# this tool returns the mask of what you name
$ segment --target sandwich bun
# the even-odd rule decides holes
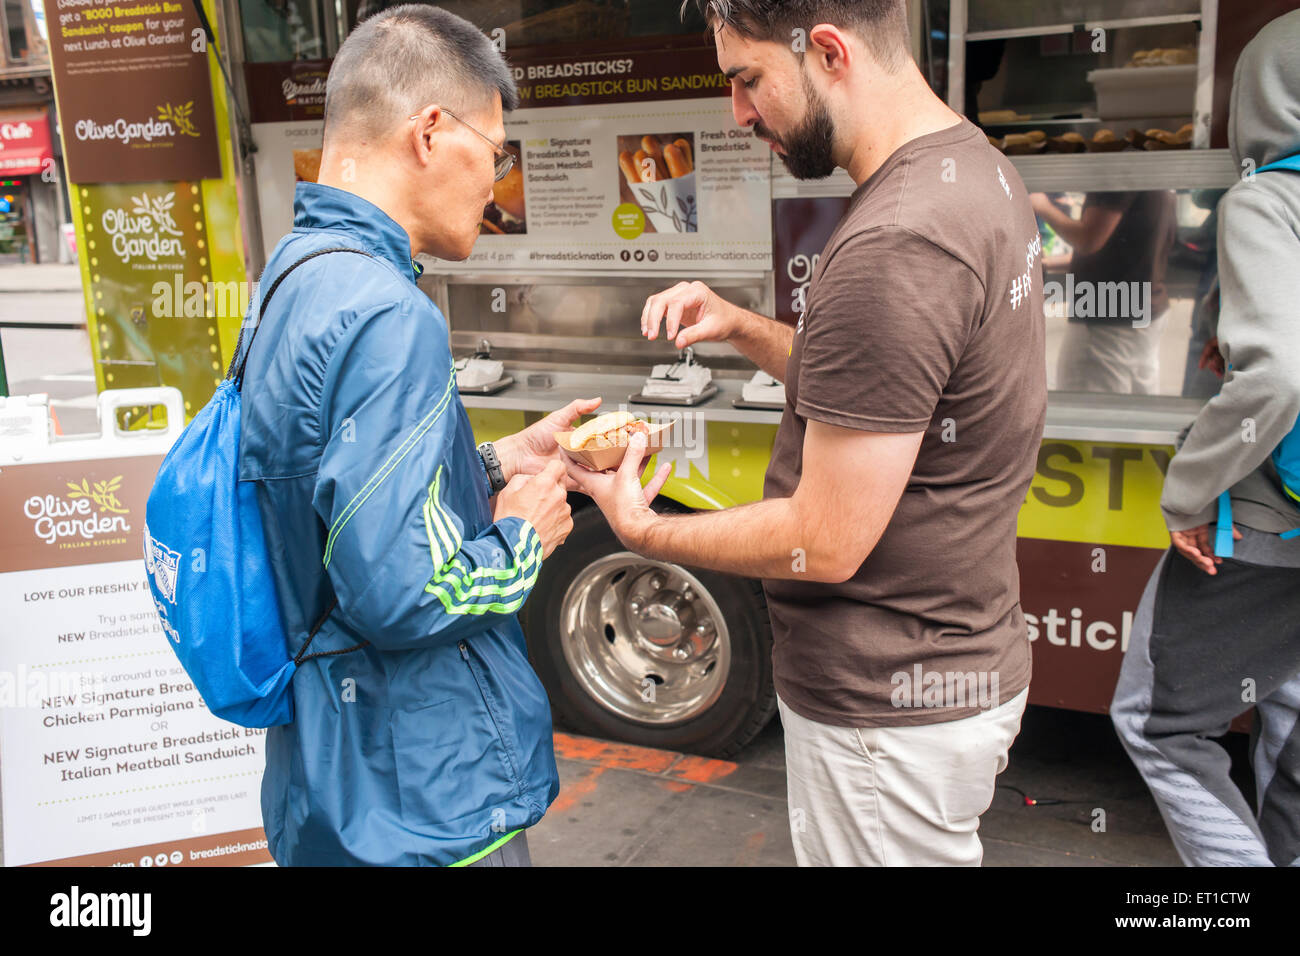
[[[570,447],[576,449],[582,448],[588,440],[596,436],[621,427],[638,419],[627,411],[619,411],[600,415],[575,429],[569,437]]]

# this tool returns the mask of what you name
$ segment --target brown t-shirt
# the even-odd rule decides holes
[[[881,726],[936,723],[966,717],[1009,700],[1029,685],[1030,649],[1019,597],[1015,523],[1034,471],[1047,406],[1040,236],[1025,187],[1013,167],[969,121],[907,142],[861,187],[821,255],[793,341],[786,377],[787,404],[765,480],[765,498],[791,497],[799,482],[808,419],[868,432],[925,433],[909,483],[879,542],[853,578],[839,585],[796,580],[764,580],[773,625],[775,686],[785,703],[805,718],[838,726]]]

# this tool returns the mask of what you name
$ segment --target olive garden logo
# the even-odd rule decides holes
[[[161,195],[150,195],[147,191],[130,198],[131,208],[115,207],[104,210],[101,219],[102,228],[111,241],[113,252],[125,263],[142,258],[154,263],[163,259],[183,258],[185,254],[181,231],[172,214],[175,202],[175,191]]]
[[[174,139],[178,136],[199,137],[200,133],[194,124],[193,117],[194,101],[181,104],[164,103],[155,107],[156,116],[137,120],[130,120],[121,116],[102,122],[89,117],[78,120],[73,127],[74,134],[79,141],[91,141],[114,140],[125,146],[142,143],[151,144],[156,140]]]
[[[174,123],[179,134],[197,138],[200,134],[194,125],[192,116],[193,112],[194,102],[190,101],[181,105],[163,104],[156,107],[159,120],[165,123]]]
[[[33,522],[33,532],[46,543],[77,547],[81,542],[93,542],[108,535],[129,533],[131,528],[125,517],[131,513],[116,496],[123,480],[120,475],[107,480],[92,482],[85,478],[79,483],[67,482],[67,491],[61,495],[51,494],[30,496],[24,504],[24,515]]]

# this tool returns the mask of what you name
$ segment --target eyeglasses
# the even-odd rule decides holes
[[[495,164],[495,181],[501,182],[515,165],[515,155],[498,145],[476,128],[449,110],[444,108],[440,111],[456,119],[491,145],[496,155]],[[420,113],[410,115],[409,119],[413,120],[419,118]]]

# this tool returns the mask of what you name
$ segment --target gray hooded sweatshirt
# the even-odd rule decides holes
[[[1220,392],[1199,413],[1168,470],[1160,504],[1170,530],[1183,530],[1215,521],[1218,495],[1231,488],[1234,524],[1277,534],[1300,526],[1300,505],[1285,496],[1269,455],[1300,418],[1300,172],[1282,170],[1250,175],[1252,170],[1300,152],[1300,11],[1293,11],[1267,24],[1242,52],[1235,71],[1228,126],[1230,149],[1244,176],[1221,200],[1218,239],[1221,303],[1218,331],[1220,349],[1230,367]]]

